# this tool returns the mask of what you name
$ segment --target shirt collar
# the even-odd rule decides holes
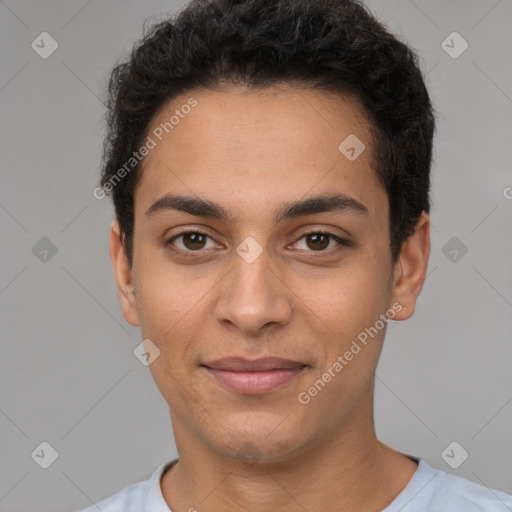
[[[172,512],[164,499],[160,483],[163,474],[178,461],[178,457],[172,461],[161,464],[154,472],[150,478],[147,485],[146,494],[144,501],[144,512]]]
[[[406,504],[419,494],[424,492],[430,496],[432,490],[428,488],[430,484],[439,473],[428,465],[423,459],[410,456],[408,457],[418,463],[418,468],[402,491],[389,506],[385,508],[382,512],[393,509],[398,506]],[[144,512],[172,512],[164,499],[161,487],[161,481],[162,475],[178,461],[178,457],[169,462],[161,464],[154,472],[148,481],[145,499],[144,500]]]

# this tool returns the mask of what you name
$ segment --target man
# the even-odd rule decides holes
[[[373,394],[376,369],[388,322],[410,319],[425,278],[430,250],[429,191],[434,115],[414,53],[391,35],[356,1],[296,0],[194,1],[177,16],[154,27],[133,52],[129,61],[116,67],[110,82],[109,123],[102,182],[95,195],[111,193],[117,213],[109,245],[123,314],[130,324],[140,327],[151,374],[169,406],[179,458],[159,467],[148,481],[134,484],[88,510],[168,512],[277,511],[499,511],[512,510],[512,497],[434,469],[421,459],[397,451],[376,439],[373,416]]]

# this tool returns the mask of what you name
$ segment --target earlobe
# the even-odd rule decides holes
[[[426,275],[430,250],[430,223],[428,215],[423,211],[413,233],[404,243],[401,249],[398,261],[396,262],[394,270],[394,278],[392,294],[393,298],[392,303],[400,303],[402,308],[394,317],[395,320],[404,320],[411,317],[414,313],[417,299],[423,287]]]
[[[110,235],[110,255],[116,281],[118,295],[123,314],[127,322],[134,326],[139,326],[135,297],[135,292],[132,279],[132,270],[129,264],[124,247],[123,240],[118,221],[113,222]]]

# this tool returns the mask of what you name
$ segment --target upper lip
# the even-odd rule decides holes
[[[228,358],[224,358],[202,364],[202,365],[212,369],[240,372],[248,372],[267,371],[279,369],[301,369],[308,365],[287,359],[272,357],[261,358],[256,360],[251,360],[239,357],[230,357]]]

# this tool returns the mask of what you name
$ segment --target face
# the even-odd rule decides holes
[[[176,438],[195,437],[206,448],[224,457],[241,458],[251,452],[263,461],[283,461],[317,447],[324,439],[371,424],[374,375],[385,332],[385,315],[398,321],[412,314],[426,265],[425,247],[393,265],[390,257],[387,196],[375,173],[368,123],[357,100],[306,89],[274,88],[259,92],[231,87],[221,91],[190,92],[166,105],[153,120],[149,134],[167,120],[192,97],[198,103],[174,125],[146,156],[135,194],[134,260],[130,269],[115,225],[112,231],[111,251],[124,315],[160,352],[149,368],[170,409]],[[236,362],[214,363],[225,358],[240,358],[250,362],[264,358],[281,358],[288,362],[266,362],[252,367]]]

